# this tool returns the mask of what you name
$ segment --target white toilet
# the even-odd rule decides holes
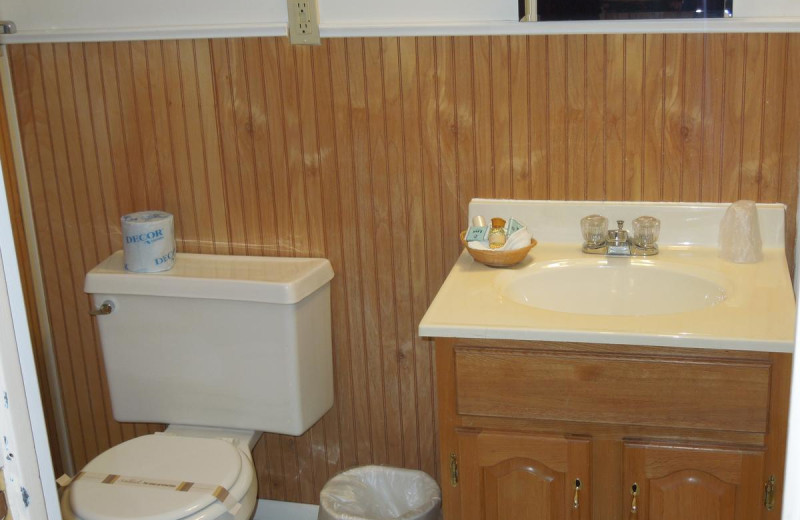
[[[262,432],[301,435],[333,405],[333,389],[329,284],[334,272],[326,259],[248,257],[178,254],[173,270],[154,274],[136,274],[125,271],[120,250],[86,274],[85,291],[92,295],[110,390],[113,413],[117,421],[169,423],[165,432],[131,439],[97,456],[77,474],[62,497],[62,515],[69,520],[199,520],[251,518],[256,506],[257,486],[251,451]]]

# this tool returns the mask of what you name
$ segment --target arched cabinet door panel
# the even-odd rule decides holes
[[[633,520],[752,520],[761,518],[762,506],[764,454],[763,450],[705,446],[675,446],[641,443],[625,443],[624,451],[625,497],[629,518]]]
[[[588,520],[590,516],[591,443],[588,439],[563,436],[543,436],[514,433],[459,431],[458,435],[459,480],[462,520]]]
[[[505,518],[545,518],[550,519],[563,518],[564,490],[565,474],[554,470],[531,458],[515,457],[481,469],[484,504],[484,516],[486,520],[499,520]]]
[[[716,519],[735,518],[736,485],[717,478],[713,475],[699,470],[681,470],[658,479],[653,479],[648,482],[649,487],[651,519],[684,518],[683,510],[692,510],[696,517],[711,520]]]

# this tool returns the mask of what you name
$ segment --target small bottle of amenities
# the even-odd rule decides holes
[[[488,239],[490,249],[494,249],[501,248],[506,242],[505,226],[506,222],[503,218],[491,218],[492,226],[489,232]]]

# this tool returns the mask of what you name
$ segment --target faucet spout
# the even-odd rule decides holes
[[[618,228],[615,230],[609,230],[608,248],[606,254],[610,256],[631,256],[631,244],[629,238],[628,233],[624,228],[624,220],[616,220]]]

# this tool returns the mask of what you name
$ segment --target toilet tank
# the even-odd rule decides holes
[[[333,384],[330,297],[331,264],[325,259],[177,254],[175,268],[161,273],[143,274],[125,271],[122,251],[115,252],[86,275],[85,291],[90,294],[95,309],[109,301],[114,308],[110,314],[96,316],[115,420],[126,422],[152,422],[247,429],[300,436],[333,405]]]

